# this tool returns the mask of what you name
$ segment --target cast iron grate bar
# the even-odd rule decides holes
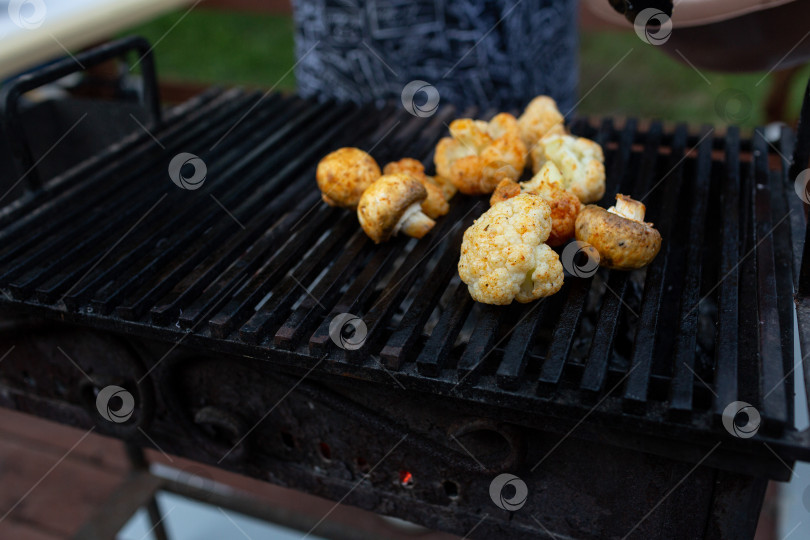
[[[106,311],[116,304],[121,305],[121,299],[151,279],[157,278],[159,290],[166,291],[177,278],[171,279],[169,275],[162,275],[159,271],[170,259],[178,259],[182,262],[174,268],[173,275],[185,273],[215,245],[233,235],[241,224],[235,220],[221,221],[219,211],[200,212],[200,205],[210,203],[193,196],[188,198],[188,202],[179,207],[174,217],[167,223],[152,229],[144,228],[142,233],[135,235],[127,243],[132,248],[95,279],[99,283],[106,279],[106,284],[93,297],[92,302],[96,309]],[[272,148],[279,139],[261,137],[266,134],[260,131],[255,134],[264,139],[261,144],[246,156],[240,157],[242,153],[237,147],[221,158],[224,163],[235,162],[233,166],[223,170],[218,167],[211,167],[207,175],[212,178],[210,195],[226,208],[231,207],[247,194],[252,182],[257,180],[268,167],[255,169],[245,176],[238,175],[239,171],[245,169],[255,157]],[[264,189],[277,191],[284,188],[280,181],[269,181]],[[193,249],[194,241],[208,242],[207,246]],[[241,216],[240,206],[232,212],[236,216]],[[212,160],[207,153],[203,153],[203,160]],[[259,138],[254,136],[247,142],[258,142]],[[250,200],[258,204],[255,194]],[[215,228],[202,235],[210,226]],[[180,255],[185,248],[185,256]]]
[[[264,336],[264,332],[267,327],[273,325],[287,314],[290,305],[295,303],[302,293],[310,291],[303,285],[314,280],[322,270],[322,259],[328,260],[338,255],[342,246],[342,236],[355,228],[355,222],[349,217],[344,216],[333,230],[336,234],[327,235],[323,242],[315,246],[303,260],[288,272],[268,301],[261,303],[247,322],[240,327],[239,334],[241,340],[257,344]]]
[[[607,292],[604,294],[580,387],[586,394],[595,395],[603,389],[607,376],[612,353],[614,339],[618,328],[622,310],[625,306],[624,298],[628,281],[628,272],[609,271],[606,286]],[[614,181],[608,185],[605,198],[608,203],[615,200],[615,195],[621,190],[632,189],[626,174],[631,148],[635,139],[636,120],[630,119],[623,130],[619,145],[617,158],[609,176]],[[638,189],[630,192],[640,192]]]
[[[328,270],[326,274],[310,292],[300,305],[288,318],[274,336],[274,345],[284,349],[293,349],[303,336],[307,328],[312,324],[313,320],[325,310],[325,305],[331,305],[336,299],[342,285],[347,277],[366,261],[371,252],[368,248],[368,239],[363,231],[356,231],[343,254]],[[243,339],[249,342],[253,339],[251,327],[246,327]]]
[[[553,332],[550,345],[541,369],[537,391],[540,395],[548,394],[553,391],[560,382],[562,378],[566,360],[568,359],[572,349],[576,330],[579,324],[591,284],[592,278],[576,280],[573,284],[567,285],[567,296],[558,320]]]
[[[69,217],[62,214],[57,219],[50,213],[55,205],[68,203],[74,211],[77,205],[74,197],[93,188],[102,189],[110,184],[109,178],[92,172],[96,170],[112,170],[122,162],[137,163],[137,157],[142,157],[144,148],[155,150],[156,145],[153,139],[145,132],[139,130],[121,141],[113,144],[109,151],[97,154],[71,168],[48,182],[47,189],[31,191],[18,200],[11,202],[0,210],[0,227],[6,227],[0,233],[0,238],[4,238],[12,232],[20,229],[22,225],[37,217],[41,220],[45,216],[49,222],[58,221],[67,222]],[[194,132],[200,128],[201,118],[227,108],[231,105],[239,91],[235,89],[228,92],[221,92],[212,89],[171,110],[165,117],[165,122],[155,129],[153,134],[165,143],[169,143],[180,135],[194,137]]]
[[[401,368],[403,362],[411,360],[416,348],[416,344],[431,313],[446,289],[451,279],[456,275],[458,256],[454,249],[447,248],[426,279],[424,285],[379,355],[387,368],[397,370]],[[460,244],[465,229],[463,225],[456,229],[448,244],[453,246]]]
[[[716,395],[714,405],[714,416],[717,421],[727,405],[737,400],[738,392],[737,380],[738,376],[737,362],[738,358],[738,311],[739,273],[738,266],[740,238],[740,191],[741,187],[740,166],[740,141],[738,128],[730,127],[727,132],[725,146],[725,172],[721,194],[722,216],[722,239],[719,270],[720,284],[718,288],[718,321],[716,334],[715,363],[715,377],[714,386]]]
[[[428,256],[443,244],[446,236],[451,234],[457,226],[458,215],[463,206],[459,204],[438,226],[434,235],[436,239],[432,241],[418,242],[406,257],[386,287],[374,302],[370,309],[363,312],[363,318],[367,326],[368,336],[362,348],[348,351],[347,356],[354,361],[358,361],[377,349],[378,344],[385,338],[384,328],[394,309],[398,306],[420,274],[423,267],[428,261]],[[453,252],[445,245],[445,251]]]
[[[496,383],[501,388],[509,390],[517,390],[521,385],[526,371],[530,356],[532,343],[537,337],[539,331],[545,327],[549,327],[554,315],[558,312],[560,300],[556,295],[549,298],[541,299],[535,313],[531,313],[520,320],[513,330],[510,338],[505,347],[502,360],[496,372]]]
[[[658,330],[658,314],[661,308],[661,295],[668,248],[664,246],[656,259],[646,270],[644,289],[630,364],[630,372],[627,379],[624,396],[625,408],[636,413],[647,402],[654,352],[654,340]],[[646,136],[645,147],[642,158],[640,177],[645,179],[645,185],[651,185],[656,173],[656,167],[663,128],[661,122],[653,122]],[[663,234],[661,219],[656,216],[656,224]],[[656,210],[661,211],[659,206]]]
[[[288,275],[292,268],[300,259],[315,243],[320,235],[319,227],[325,224],[326,219],[335,215],[330,209],[320,209],[312,219],[314,226],[300,229],[257,270],[247,279],[245,286],[241,287],[221,310],[208,321],[209,328],[215,337],[223,338],[236,328],[239,321],[248,317],[251,309],[260,303],[265,296],[271,292],[271,288]],[[337,229],[340,230],[340,226],[351,222],[344,216],[339,222]]]
[[[222,159],[235,164],[212,178],[211,197],[193,201],[194,205],[185,215],[175,219],[145,239],[143,249],[147,249],[149,245],[165,243],[172,247],[150,255],[143,259],[136,275],[121,281],[119,296],[134,296],[137,300],[127,299],[118,307],[130,306],[138,301],[152,305],[157,298],[149,294],[161,295],[184,276],[217,245],[233,238],[243,236],[246,229],[257,219],[266,221],[272,217],[262,203],[254,184],[261,182],[274,171],[278,160],[272,159],[262,159],[268,152],[284,152],[284,142],[288,127],[299,124],[298,119],[302,117],[309,118],[307,114],[296,115],[297,107],[290,107],[285,113],[270,121],[261,122],[262,129],[250,137],[239,137],[240,132],[234,131],[237,139],[251,145],[253,150],[246,155],[237,151],[231,159]],[[285,196],[283,182],[273,179],[266,181],[266,189],[271,189],[281,197]],[[235,219],[225,221],[217,220],[225,210],[217,208],[212,204],[234,209],[231,213]],[[181,261],[167,273],[156,272],[172,259]],[[200,217],[200,207],[207,204],[213,208]],[[127,315],[134,316],[142,310],[137,309]],[[293,123],[284,121],[298,116]],[[135,273],[134,268],[130,267],[130,274]],[[240,234],[235,227],[243,228]],[[119,308],[119,314],[123,316],[124,312]]]
[[[546,394],[556,389],[561,380],[566,362],[569,358],[585,304],[593,279],[593,278],[570,280],[564,287],[567,291],[567,297],[554,330],[545,360],[541,369],[537,390],[540,395]],[[613,134],[613,124],[611,119],[603,120],[594,140],[604,147]],[[586,135],[586,123],[574,121],[571,128],[573,133],[577,134]]]
[[[496,306],[485,305],[480,308],[475,326],[463,353],[457,364],[456,369],[460,381],[463,380],[465,384],[471,385],[477,382],[478,375],[476,371],[483,367],[484,363],[494,350],[500,327],[503,322],[510,319],[509,312],[514,311],[513,307],[506,308],[508,313],[504,314],[504,309]],[[531,311],[526,316],[531,316]]]
[[[755,251],[757,276],[757,292],[759,320],[759,358],[761,407],[760,411],[763,421],[763,428],[771,432],[779,432],[789,422],[786,389],[784,383],[786,378],[784,368],[779,327],[779,314],[775,275],[773,235],[774,230],[771,218],[771,202],[768,166],[769,152],[762,128],[756,128],[754,135],[754,153],[756,232],[756,242]]]
[[[794,335],[793,318],[794,300],[793,296],[794,282],[793,252],[791,241],[793,237],[793,218],[797,217],[801,219],[803,213],[790,207],[793,201],[801,203],[801,199],[796,196],[793,179],[789,179],[790,156],[793,150],[792,132],[784,125],[781,134],[779,155],[780,169],[769,170],[769,184],[773,226],[772,237],[774,245],[775,278],[777,283],[779,322],[784,372],[786,373],[785,386],[789,389],[793,389],[796,383],[795,374],[796,359],[801,363],[801,354],[797,358],[790,352],[794,350]],[[787,399],[789,425],[793,423],[795,412],[794,399]]]
[[[682,412],[691,411],[693,404],[694,384],[701,384],[695,380],[695,353],[700,302],[702,263],[702,237],[705,233],[706,215],[708,206],[711,165],[711,128],[703,128],[702,133],[703,137],[698,150],[697,172],[689,189],[692,195],[689,203],[691,214],[690,218],[686,269],[679,316],[678,338],[674,355],[674,375],[672,385],[670,410]]]
[[[416,363],[419,373],[431,377],[437,377],[445,366],[446,361],[458,335],[474,303],[467,289],[467,285],[458,280],[450,299],[439,320],[417,358]],[[460,376],[458,383],[463,382]]]
[[[310,126],[290,142],[286,153],[274,161],[288,164],[279,170],[234,211],[237,216],[243,214],[248,215],[276,192],[279,188],[284,190],[270,204],[275,207],[269,214],[279,212],[301,195],[290,187],[290,176],[295,175],[301,167],[308,167],[301,177],[314,173],[314,167],[309,165],[314,156],[323,151],[323,147],[334,137],[345,130],[345,126],[359,120],[360,113],[356,112],[346,117],[343,117],[312,141],[312,136],[316,131]],[[229,290],[231,285],[246,278],[260,263],[265,272],[270,272],[271,261],[280,260],[277,253],[269,260],[261,264],[261,255],[254,250],[248,250],[218,277],[197,297],[184,309],[179,319],[181,326],[191,329],[199,322],[200,318],[220,302],[223,292]],[[286,254],[298,248],[288,242],[290,233],[300,236],[302,234],[316,234],[319,230],[308,231],[303,228],[295,229],[295,224],[309,214],[307,208],[311,207],[315,194],[310,193],[304,197],[305,201],[296,208],[297,217],[289,216],[288,221],[294,230],[282,228],[277,225],[271,229],[265,239],[275,248],[277,243],[281,243]],[[249,301],[244,297],[240,300],[233,299],[226,309],[240,312],[230,314],[241,316],[248,306],[242,304]],[[230,330],[230,322],[226,322],[218,331],[222,335]],[[300,143],[309,145],[304,152],[296,153]],[[223,320],[231,318],[227,312],[217,316]],[[252,283],[260,283],[260,279],[254,276]],[[272,267],[272,272],[278,272],[280,266]],[[239,295],[250,294],[240,290]],[[261,297],[250,299],[258,301]]]
[[[94,233],[81,239],[79,243],[73,246],[64,246],[68,249],[62,253],[61,257],[51,261],[45,270],[39,271],[34,274],[25,285],[30,288],[40,282],[40,278],[52,267],[57,275],[62,275],[64,271],[72,271],[59,283],[66,283],[84,276],[81,280],[91,277],[91,282],[78,291],[93,288],[93,278],[85,272],[92,261],[87,261],[82,264],[83,259],[75,254],[88,250],[92,250],[94,246],[107,246],[117,241],[116,235],[110,233],[114,231],[124,231],[155,203],[159,194],[153,189],[141,189],[144,195],[136,195],[128,192],[122,195],[139,202],[129,205],[126,211],[113,214],[112,221],[105,219],[119,207],[113,204],[104,205],[105,213],[99,216],[98,220],[88,220],[93,227]],[[80,284],[76,282],[70,290],[77,291],[72,295],[67,295],[66,302],[75,307],[82,295],[75,289]],[[134,189],[144,185],[144,178],[133,177],[131,181]],[[41,295],[58,293],[58,287],[52,286],[39,292]],[[52,247],[42,247],[42,257],[52,257]],[[68,237],[79,238],[80,232],[65,232]],[[163,185],[159,182],[148,182],[147,187]],[[100,265],[92,269],[99,274],[104,269]],[[156,170],[155,175],[161,174],[166,177],[165,170]],[[131,259],[126,257],[118,265],[124,264]],[[191,207],[191,201],[186,201],[185,208]],[[70,261],[81,261],[71,266]],[[102,254],[107,248],[98,249]],[[126,245],[132,243],[131,238]]]
[[[248,337],[255,344],[263,336],[262,332],[267,326],[272,325],[286,314],[290,305],[304,292],[299,287],[316,278],[321,271],[321,266],[324,259],[329,260],[336,256],[343,247],[343,236],[355,228],[355,223],[350,216],[343,216],[333,229],[333,233],[326,236],[322,242],[311,248],[310,253],[306,256],[295,266],[289,270],[273,292],[269,300],[260,302],[260,306],[256,308],[254,313],[246,323],[242,325],[239,332],[240,338]]]
[[[352,283],[349,288],[310,337],[309,342],[309,349],[312,354],[319,356],[336,347],[332,341],[329,332],[330,323],[336,316],[345,313],[357,314],[373,294],[376,286],[376,282],[380,277],[384,276],[397,257],[402,240],[394,242],[390,242],[378,248],[368,264]]]
[[[306,219],[310,219],[313,210],[320,205],[320,196],[315,192],[310,192],[295,208],[264,233],[261,238],[246,249],[240,248],[230,252],[237,256],[215,261],[213,265],[197,272],[190,281],[178,284],[163,304],[156,308],[163,318],[162,312],[176,313],[183,310],[179,323],[185,327],[191,327],[195,325],[202,313],[206,312],[223,291],[228,289],[228,284],[242,279],[259,265],[262,257],[266,257],[269,250],[284,240],[284,235],[297,233],[300,229],[299,225]],[[281,202],[285,204],[294,197],[294,190],[290,190]]]
[[[4,263],[23,249],[28,249],[57,230],[64,234],[64,224],[87,224],[87,213],[92,216],[101,208],[107,207],[111,198],[128,197],[143,191],[144,186],[136,181],[139,175],[151,170],[157,171],[161,163],[150,155],[160,155],[158,148],[150,138],[150,142],[121,161],[105,161],[98,163],[99,169],[82,183],[60,195],[48,198],[42,205],[30,211],[0,232],[0,239],[12,238],[20,240],[14,250],[7,250],[0,257],[0,263]],[[179,124],[180,128],[186,127],[176,138],[170,129],[156,134],[165,140],[166,152],[178,151],[181,145],[193,139],[211,128],[212,123],[226,118],[228,113],[248,105],[246,97],[239,99],[235,95],[225,102],[214,100],[201,108],[202,112],[211,115],[195,125],[192,118]],[[37,230],[37,234],[27,236],[18,234],[24,230]],[[114,173],[126,171],[121,177]],[[110,178],[119,179],[110,183]]]
[[[740,213],[741,242],[739,253],[739,276],[738,299],[739,303],[738,322],[738,346],[737,379],[738,391],[737,400],[753,404],[759,408],[762,395],[759,382],[760,377],[759,354],[759,312],[757,288],[756,223],[756,201],[755,197],[756,187],[755,171],[752,156],[749,152],[743,162],[741,170]],[[718,407],[721,414],[723,408]]]

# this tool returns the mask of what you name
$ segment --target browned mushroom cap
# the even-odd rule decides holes
[[[386,175],[401,173],[407,174],[419,180],[423,185],[427,192],[427,197],[421,206],[424,213],[433,219],[446,215],[449,211],[449,205],[442,189],[437,185],[432,182],[424,172],[424,167],[422,163],[412,158],[404,158],[396,162],[391,162],[385,165],[382,172]]]
[[[327,155],[319,162],[316,173],[316,177],[324,202],[332,206],[355,208],[364,190],[381,176],[380,168],[374,159],[367,153],[357,148],[348,147],[337,150]]]
[[[436,223],[422,212],[420,206],[427,196],[426,189],[420,181],[407,174],[398,173],[382,176],[370,186],[361,196],[357,210],[359,222],[368,236],[376,243],[384,242],[401,231],[410,237],[422,238]]]
[[[650,263],[659,252],[662,240],[660,233],[649,223],[643,222],[645,209],[642,203],[620,194],[617,198],[617,205],[608,210],[595,205],[586,205],[576,219],[576,238],[593,246],[599,252],[601,265],[612,269],[623,270],[638,269]]]

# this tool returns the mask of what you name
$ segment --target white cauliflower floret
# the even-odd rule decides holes
[[[563,188],[572,192],[584,203],[595,202],[602,198],[605,192],[605,175],[603,150],[598,143],[585,138],[568,135],[551,134],[541,138],[531,152],[534,172],[538,172],[547,161],[553,162],[562,173],[564,180]]]
[[[548,134],[565,134],[564,118],[558,109],[555,100],[548,96],[537,96],[528,105],[518,120],[522,139],[527,148],[532,149],[541,138]]]
[[[508,305],[514,300],[525,303],[556,293],[563,285],[563,267],[556,252],[543,242],[548,239],[552,225],[550,206],[539,195],[532,193],[523,193],[493,206],[481,216],[465,231],[458,268],[461,280],[468,285],[469,291],[474,300],[487,304]]]
[[[550,246],[554,247],[563,245],[574,236],[576,219],[581,209],[581,203],[577,196],[563,189],[563,177],[559,170],[550,160],[541,169],[530,181],[517,183],[509,179],[503,179],[496,188],[490,200],[491,205],[513,197],[521,193],[530,192],[540,195],[549,205],[551,209],[552,229],[549,237],[545,242]]]

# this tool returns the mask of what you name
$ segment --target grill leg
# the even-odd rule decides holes
[[[153,527],[152,531],[156,540],[168,540],[167,533],[163,524],[163,517],[160,511],[156,498],[152,497],[145,506],[147,510]]]
[[[768,482],[764,479],[751,477],[718,470],[715,482],[715,490],[713,504],[705,538],[712,540],[753,539],[756,529]]]
[[[149,516],[152,526],[152,532],[156,540],[168,540],[168,536],[165,528],[163,524],[163,517],[155,497],[150,497],[145,506]],[[139,446],[129,443],[125,443],[126,452],[133,469],[140,469],[144,470],[148,468],[148,462],[143,451]]]

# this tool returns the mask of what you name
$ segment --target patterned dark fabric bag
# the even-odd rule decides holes
[[[472,105],[503,110],[520,109],[534,96],[547,93],[557,99],[561,112],[569,113],[575,102],[578,72],[577,0],[524,0],[520,2],[493,0],[293,0],[296,27],[297,81],[301,95],[344,101],[375,102],[399,99],[406,85],[415,80],[424,81],[437,89],[442,102],[462,107]]]

